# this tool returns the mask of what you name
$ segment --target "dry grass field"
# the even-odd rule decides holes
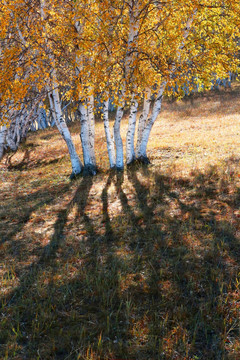
[[[137,165],[118,174],[108,171],[107,153],[102,122],[96,125],[96,150],[100,170],[95,178],[81,177],[72,182],[68,179],[71,171],[67,150],[56,129],[51,129],[31,134],[19,151],[4,158],[0,166],[0,359],[119,360],[187,359],[185,360],[240,359],[240,112],[239,89],[229,92],[216,93],[177,102],[164,102],[162,113],[154,127],[148,149],[151,165],[147,167]],[[74,123],[70,129],[80,155],[79,124]],[[122,124],[123,135],[126,131],[127,119]]]

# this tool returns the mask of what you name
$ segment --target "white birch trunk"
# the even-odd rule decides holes
[[[19,133],[19,121],[18,116],[16,119],[12,120],[7,132],[6,139],[7,146],[13,151],[16,151],[17,149],[17,145],[16,145]]]
[[[135,159],[134,140],[135,131],[136,125],[136,119],[137,115],[138,103],[134,97],[134,93],[132,96],[132,101],[131,101],[129,118],[127,135],[126,138],[126,149],[127,165],[131,164]]]
[[[137,159],[140,155],[139,153],[140,149],[140,143],[141,145],[143,131],[145,127],[146,122],[150,112],[151,98],[151,90],[152,89],[148,88],[144,97],[144,100],[142,113],[140,116],[138,124],[138,131],[136,149],[136,153]]]
[[[4,126],[0,126],[0,160],[1,160],[4,154],[4,147],[6,139],[7,129],[6,125],[2,125]]]
[[[91,163],[92,167],[95,167],[95,172],[96,170],[96,166],[95,147],[95,124],[94,105],[94,95],[90,95],[89,99],[88,100],[87,110],[88,118],[88,128],[89,145],[90,151]]]
[[[86,105],[85,101],[79,101],[78,109],[80,116],[80,120],[81,128],[80,135],[82,147],[84,162],[84,174],[95,175],[97,171],[96,165],[95,148],[95,127],[94,104],[94,97],[90,96],[88,100],[89,101]]]
[[[114,144],[114,140],[111,134],[109,123],[109,99],[108,99],[103,102],[103,117],[105,133],[106,137],[108,154],[109,158],[110,168],[115,168],[116,164],[116,158]]]
[[[23,124],[26,117],[26,110],[24,106],[25,105],[22,105],[20,110],[19,111],[15,110],[12,108],[9,112],[9,117],[10,125],[8,128],[6,137],[6,141],[7,145],[12,151],[16,151],[18,148],[20,142],[21,136],[21,127]]]
[[[84,170],[85,174],[95,175],[96,173],[96,165],[94,152],[94,148],[92,148],[92,144],[90,142],[90,135],[89,118],[87,109],[87,105],[82,101],[80,101],[78,107],[79,112],[80,114],[80,118],[81,130],[80,135],[82,146],[84,162]]]
[[[67,145],[70,157],[72,168],[72,173],[70,177],[73,178],[77,175],[81,173],[82,169],[82,164],[78,156],[70,133],[62,114],[58,89],[54,88],[49,95],[50,106],[52,111],[53,117],[56,123],[56,125],[61,135],[65,141]]]
[[[88,118],[87,109],[83,102],[80,102],[78,106],[78,108],[80,115],[81,131],[80,135],[81,139],[83,154],[84,162],[84,166],[91,164],[91,159],[89,147],[88,130]]]
[[[117,109],[114,125],[114,137],[116,149],[116,166],[117,170],[123,170],[124,166],[124,165],[123,145],[120,130],[120,126],[123,115],[124,109],[124,105],[125,101],[123,99],[123,95],[121,99],[120,98],[121,103],[122,104],[118,106]]]
[[[153,108],[151,116],[148,120],[142,134],[142,139],[140,143],[138,154],[138,159],[143,162],[145,163],[149,163],[149,161],[146,154],[147,146],[151,130],[161,110],[161,109],[163,94],[166,84],[167,83],[163,82],[160,87],[160,89],[154,102]]]

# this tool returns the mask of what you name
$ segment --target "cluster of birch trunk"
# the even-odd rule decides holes
[[[96,174],[97,168],[95,152],[95,108],[93,95],[84,101],[79,101],[77,110],[80,121],[80,137],[82,146],[83,160],[83,164],[77,153],[64,115],[60,98],[60,89],[57,87],[47,93],[49,108],[52,118],[52,124],[55,124],[68,148],[70,158],[72,167],[72,176],[79,174],[84,170],[87,173]],[[149,136],[153,125],[161,109],[163,89],[162,87],[156,95],[152,95],[150,89],[147,90],[142,100],[141,111],[138,121],[137,120],[139,101],[133,98],[127,110],[128,116],[128,128],[126,134],[126,160],[127,166],[137,160],[145,163],[149,162],[146,152]],[[42,128],[46,128],[48,124],[45,111],[41,106],[43,101],[32,102],[28,109],[22,106],[21,110],[13,111],[10,124],[7,128],[6,124],[0,128],[0,157],[1,159],[6,148],[16,151],[22,141],[26,139],[29,130],[31,130],[34,122],[38,122]],[[124,99],[122,105],[117,106],[114,124],[112,129],[109,119],[109,98],[102,100],[102,117],[105,133],[110,168],[115,168],[121,171],[124,167],[124,154],[123,143],[120,131],[121,129],[121,123],[124,113]]]

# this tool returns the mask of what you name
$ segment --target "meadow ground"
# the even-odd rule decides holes
[[[148,149],[152,165],[145,167],[137,165],[118,174],[108,171],[107,154],[102,122],[97,124],[97,158],[102,170],[94,178],[84,177],[71,182],[68,177],[71,171],[67,150],[56,129],[47,130],[32,134],[18,152],[5,158],[0,165],[0,292],[0,359],[69,359],[104,360],[123,359],[136,360],[159,359],[240,359],[240,93],[236,91],[196,97],[193,101],[165,102],[160,116],[154,127]],[[79,125],[75,122],[70,128],[80,155]],[[127,123],[124,119],[122,129],[125,134]]]

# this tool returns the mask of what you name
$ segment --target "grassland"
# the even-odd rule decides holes
[[[6,157],[0,165],[0,287],[0,358],[18,360],[31,359],[90,360],[205,359],[240,359],[240,112],[239,91],[197,97],[191,101],[165,102],[163,110],[153,130],[148,153],[153,164],[148,167],[135,166],[121,174],[108,171],[107,154],[102,123],[98,123],[96,130],[97,140],[96,151],[101,170],[95,178],[83,177],[71,182],[68,177],[71,171],[67,150],[56,130],[51,129],[32,134],[17,153]],[[80,155],[79,126],[75,123],[70,129]],[[127,123],[124,119],[122,129],[125,134]]]

